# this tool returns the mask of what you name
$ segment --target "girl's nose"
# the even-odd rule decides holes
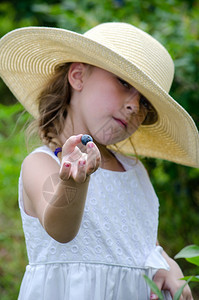
[[[129,95],[125,102],[125,107],[126,109],[129,113],[138,114],[140,109],[140,93],[137,91],[136,91],[131,95]]]

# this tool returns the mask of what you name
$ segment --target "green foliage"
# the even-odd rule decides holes
[[[20,169],[20,165],[22,161],[22,157],[27,154],[24,143],[24,133],[21,131],[27,120],[27,113],[23,114],[23,107],[18,103],[12,106],[5,106],[0,103],[0,141],[1,145],[0,160],[0,179],[1,183],[0,196],[0,245],[0,294],[2,300],[15,299],[19,289],[19,283],[22,278],[26,262],[26,253],[24,245],[24,238],[21,224],[20,215],[17,202],[17,188]]]
[[[153,291],[159,298],[159,300],[164,300],[163,296],[161,292],[153,280],[149,279],[146,275],[143,275],[143,276],[145,280],[149,286],[152,292]]]
[[[199,6],[198,1],[190,0],[173,0],[163,1],[153,0],[149,1],[129,0],[53,0],[46,1],[37,0],[23,1],[4,1],[0,3],[0,37],[11,30],[26,26],[54,26],[76,31],[81,33],[101,22],[114,21],[128,22],[141,28],[151,34],[166,47],[174,60],[176,70],[173,84],[171,90],[171,95],[191,114],[198,127],[199,79],[198,67],[199,63]],[[24,241],[17,201],[17,184],[21,163],[27,152],[24,136],[24,127],[28,119],[27,113],[23,113],[23,109],[0,79],[0,140],[1,144],[0,163],[0,177],[2,185],[0,192],[0,280],[0,294],[2,300],[8,300],[16,299],[23,272],[27,261]],[[143,161],[147,168],[153,184],[160,200],[160,214],[159,241],[168,254],[172,256],[185,246],[192,243],[199,244],[198,228],[199,224],[198,214],[199,210],[199,187],[198,182],[199,170],[174,164],[169,162],[145,158]],[[194,274],[194,268],[184,260],[179,262],[185,274]],[[196,298],[198,294],[193,282],[192,288]]]
[[[180,251],[176,256],[175,254],[175,259],[180,258],[185,258],[187,261],[196,265],[199,266],[199,246],[195,245],[189,245],[191,246],[187,246]]]
[[[175,259],[181,258],[185,258],[188,262],[193,264],[197,266],[199,266],[199,246],[195,245],[190,245],[183,248],[176,256],[175,254]],[[183,279],[187,281],[199,282],[199,275],[194,275],[190,276],[185,276]],[[198,271],[199,273],[199,270]]]

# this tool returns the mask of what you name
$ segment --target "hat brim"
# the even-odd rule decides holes
[[[63,29],[38,27],[28,27],[12,31],[1,39],[0,48],[0,74],[2,78],[16,97],[23,105],[30,114],[37,118],[38,114],[38,109],[36,100],[44,85],[52,75],[56,66],[59,64],[67,62],[82,62],[97,66],[115,74],[128,82],[144,95],[152,104],[155,108],[158,114],[158,119],[156,123],[152,125],[142,126],[131,136],[132,141],[138,155],[153,157],[169,160],[184,165],[195,167],[199,167],[199,141],[197,129],[192,119],[186,111],[158,84],[135,64],[131,62],[111,49],[83,35]],[[132,146],[128,139],[117,144],[120,150],[127,154],[134,154]]]

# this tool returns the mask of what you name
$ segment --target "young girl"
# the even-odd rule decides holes
[[[24,159],[19,182],[19,204],[21,212],[29,261],[22,283],[18,300],[44,299],[49,300],[93,300],[134,300],[159,299],[150,289],[144,279],[143,274],[154,280],[164,294],[165,299],[171,299],[183,282],[178,279],[184,276],[179,267],[163,250],[157,243],[158,213],[158,201],[145,169],[135,154],[156,157],[195,167],[199,165],[198,152],[199,147],[198,132],[190,116],[168,94],[173,78],[173,62],[165,48],[149,35],[134,26],[123,23],[106,23],[97,26],[82,35],[63,29],[32,27],[15,30],[0,40],[0,74],[13,93],[29,112],[35,117],[39,135],[44,145],[35,150]],[[190,288],[186,285],[181,299],[192,300]],[[94,140],[83,145],[81,141],[84,134],[91,135]]]

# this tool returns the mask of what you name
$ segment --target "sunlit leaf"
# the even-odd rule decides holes
[[[191,282],[199,282],[199,275],[195,276],[186,276],[180,279],[182,280],[186,280],[186,282],[189,278]]]
[[[187,246],[184,248],[176,255],[175,256],[174,258],[176,259],[179,258],[189,258],[198,257],[199,259],[199,246],[195,245],[190,245],[188,246]]]
[[[191,258],[186,258],[187,261],[197,266],[199,266],[199,256]]]

